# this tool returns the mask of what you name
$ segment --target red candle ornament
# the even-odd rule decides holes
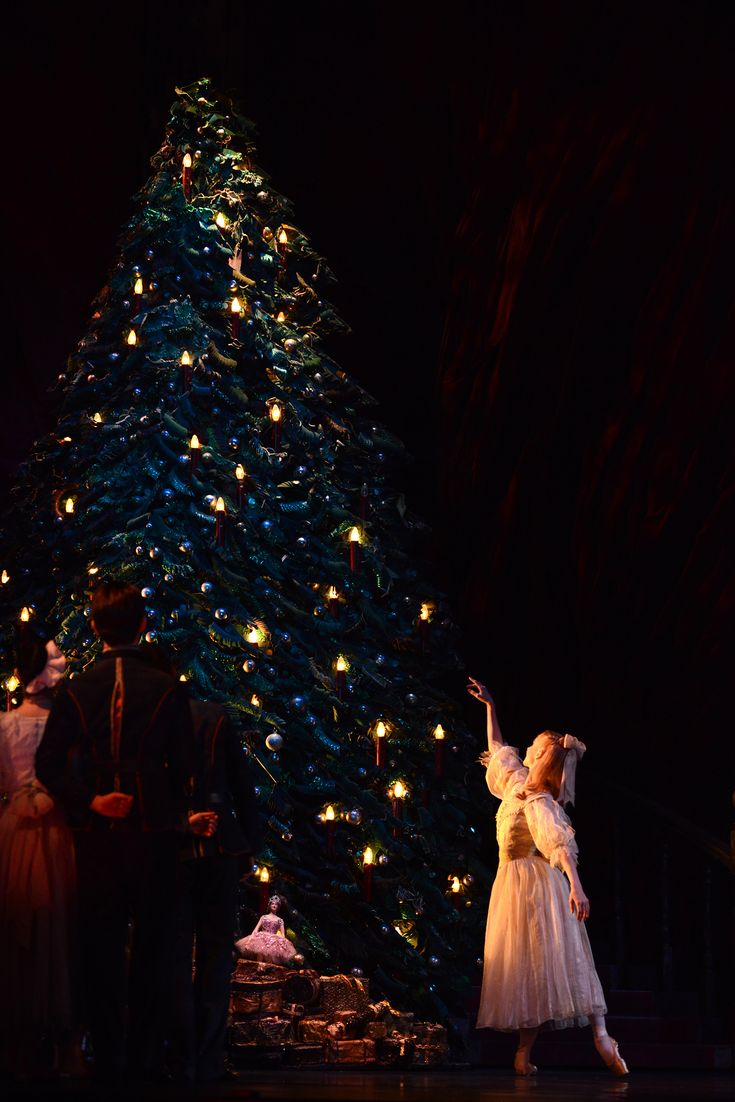
[[[184,155],[182,162],[182,186],[185,198],[189,202],[191,193],[191,181],[192,159],[191,154],[187,152]]]
[[[192,373],[192,362],[190,353],[185,349],[182,353],[180,361],[182,372],[182,385],[184,391],[188,391],[191,387]]]
[[[277,238],[278,249],[281,259],[281,265],[285,266],[288,247],[288,236],[284,228],[282,226],[278,233]]]
[[[390,791],[392,799],[392,813],[395,820],[403,821],[404,801],[408,791],[402,781],[397,780]],[[395,826],[393,830],[393,836],[397,837],[400,831],[399,827]]]
[[[215,519],[216,525],[215,538],[217,546],[224,546],[225,542],[226,528],[226,509],[223,497],[218,497],[215,507]]]
[[[231,316],[231,335],[233,340],[239,340],[241,323],[242,307],[237,296],[233,298],[230,308]]]
[[[363,869],[362,890],[364,899],[368,902],[372,902],[372,883],[373,877],[374,855],[372,848],[368,846],[365,850],[363,856]]]
[[[326,809],[324,817],[326,826],[326,853],[331,856],[334,852],[335,832],[335,813],[333,805],[328,805]]]
[[[387,733],[387,728],[384,720],[379,720],[375,727],[375,732],[376,766],[379,768],[384,766],[385,762],[385,752]]]
[[[270,418],[272,422],[273,436],[273,447],[274,451],[279,451],[281,446],[282,430],[282,411],[280,406],[277,402],[270,405]]]
[[[336,694],[339,700],[343,700],[345,695],[347,686],[346,677],[347,664],[344,658],[341,654],[337,660],[336,664],[335,683],[335,688]]]
[[[238,464],[235,469],[235,475],[237,482],[238,508],[242,510],[244,499],[244,482],[246,474],[243,464]]]
[[[350,555],[350,569],[352,573],[358,573],[360,568],[360,550],[361,536],[358,527],[353,527],[350,533],[349,541]]]
[[[260,870],[258,876],[260,884],[260,907],[261,913],[266,913],[270,896],[270,873],[268,867],[264,866]]]
[[[191,472],[196,473],[201,455],[201,445],[198,437],[195,433],[191,438],[189,447],[190,448]]]
[[[442,725],[438,724],[434,731],[435,748],[434,763],[434,777],[439,778],[443,777],[444,767],[444,749],[446,736]]]
[[[328,602],[328,610],[331,616],[335,619],[338,615],[339,609],[339,603],[337,590],[334,586],[330,586],[327,594]]]
[[[141,308],[143,299],[144,287],[142,278],[139,275],[135,280],[133,292],[133,314],[135,317]]]

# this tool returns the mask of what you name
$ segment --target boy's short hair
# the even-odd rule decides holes
[[[91,617],[98,635],[110,646],[118,646],[137,642],[139,629],[145,614],[145,604],[139,589],[133,585],[118,581],[104,582],[97,586],[92,595],[92,612]]]

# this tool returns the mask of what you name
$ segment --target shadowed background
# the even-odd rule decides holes
[[[435,580],[452,595],[470,671],[494,688],[506,737],[522,745],[545,725],[572,730],[594,749],[581,771],[580,822],[595,830],[593,793],[584,799],[585,771],[607,770],[725,839],[730,821],[732,725],[726,691],[732,661],[733,395],[732,17],[717,6],[652,5],[593,11],[572,5],[455,3],[441,18],[414,4],[162,3],[99,9],[99,5],[37,6],[12,29],[7,69],[12,98],[5,116],[8,276],[1,476],[5,489],[33,439],[54,423],[46,391],[86,328],[89,303],[104,281],[117,235],[159,143],[173,87],[206,74],[233,91],[260,129],[260,162],[296,206],[297,219],[340,278],[331,298],[353,329],[330,350],[381,401],[384,420],[404,438],[415,459],[405,478],[411,502],[434,526],[427,553]]]

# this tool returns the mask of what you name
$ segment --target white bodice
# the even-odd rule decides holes
[[[35,756],[42,737],[47,716],[25,715],[11,712],[0,714],[0,791],[12,793],[23,786],[36,783],[35,764]]]
[[[562,868],[561,857],[565,852],[576,865],[578,853],[574,830],[565,812],[550,793],[543,792],[524,797],[520,796],[528,776],[528,769],[521,764],[517,749],[504,745],[490,752],[486,770],[486,781],[492,794],[502,800],[496,816],[496,826],[500,863],[524,857],[541,856],[557,867]]]

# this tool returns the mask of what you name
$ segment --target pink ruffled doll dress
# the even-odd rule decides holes
[[[523,799],[520,795],[529,774],[513,747],[503,745],[487,754],[486,780],[491,793],[502,801],[496,815],[499,865],[490,900],[485,940],[483,981],[477,1027],[506,1031],[537,1027],[560,1028],[587,1025],[591,1014],[606,1014],[606,1007],[585,927],[569,910],[569,885],[561,869],[560,856],[565,852],[576,865],[578,853],[573,827],[560,804],[548,793],[535,793]]]
[[[241,956],[251,959],[282,965],[292,963],[297,951],[294,945],[285,935],[285,926],[283,920],[275,914],[268,913],[261,916],[252,933],[236,942],[236,947]]]

